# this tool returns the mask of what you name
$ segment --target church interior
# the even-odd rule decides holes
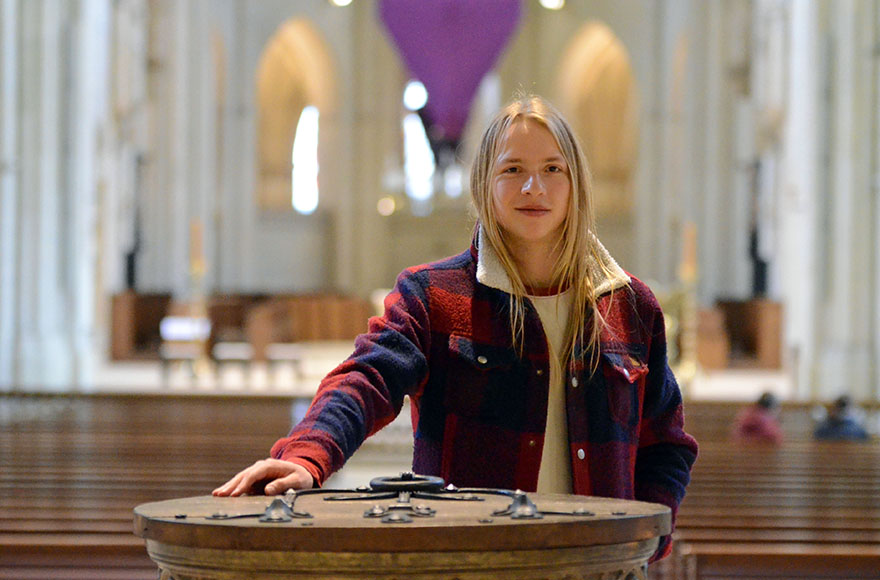
[[[677,519],[673,554],[627,579],[876,578],[880,567],[880,90],[880,2],[874,0],[234,0],[0,0],[0,578],[156,578],[156,567],[131,529],[131,509],[143,502],[204,494],[259,458],[301,418],[322,377],[345,358],[403,269],[467,250],[476,231],[469,176],[482,132],[496,111],[517,94],[541,94],[566,116],[584,146],[590,170],[597,235],[623,269],[650,285],[664,310],[669,359],[684,398],[685,427],[700,442],[700,453]],[[411,469],[412,429],[408,412],[369,439],[332,482],[342,488]],[[778,399],[783,442],[746,446],[730,437],[735,418],[766,392]],[[865,442],[818,442],[813,429],[845,395],[868,436]]]

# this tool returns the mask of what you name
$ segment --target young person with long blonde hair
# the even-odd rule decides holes
[[[645,284],[623,271],[595,236],[588,169],[581,146],[565,118],[543,99],[532,96],[514,100],[492,120],[483,137],[471,173],[471,192],[477,220],[472,247],[458,256],[404,270],[385,302],[385,314],[371,319],[368,331],[356,339],[354,353],[323,380],[304,420],[273,446],[270,458],[253,464],[213,492],[220,497],[260,491],[270,494],[321,485],[371,435],[396,418],[408,394],[414,413],[414,473],[438,476],[459,487],[491,487],[553,493],[575,493],[664,503],[675,513],[683,497],[698,445],[684,430],[680,391],[667,363],[663,315],[654,296]],[[654,557],[662,557],[670,548],[666,537]]]

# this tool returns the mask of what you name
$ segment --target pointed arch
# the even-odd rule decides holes
[[[598,21],[590,21],[585,24],[575,36],[564,53],[559,69],[558,86],[562,106],[567,112],[584,145],[593,177],[595,207],[598,217],[617,217],[630,216],[634,209],[633,181],[635,174],[638,137],[638,106],[635,80],[627,51],[623,44],[608,26]]]
[[[315,106],[322,114],[332,109],[335,91],[334,74],[335,68],[325,41],[311,23],[303,19],[293,19],[282,24],[266,45],[259,61],[256,82],[256,94],[258,118],[257,135],[258,174],[257,185],[257,199],[260,209],[289,210],[291,206],[291,154],[298,124],[303,110],[310,105]]]

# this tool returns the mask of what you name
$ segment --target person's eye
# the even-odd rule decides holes
[[[504,168],[501,173],[508,174],[514,174],[518,172],[519,168],[515,166],[509,166],[511,167]]]
[[[564,168],[558,165],[550,165],[547,170],[550,172],[564,172]]]

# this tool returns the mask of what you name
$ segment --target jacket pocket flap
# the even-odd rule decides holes
[[[509,367],[513,365],[516,359],[515,352],[511,348],[490,345],[476,342],[470,338],[458,335],[449,335],[449,352],[479,369],[488,370]]]
[[[646,362],[639,356],[629,352],[603,352],[602,356],[611,366],[614,370],[622,375],[628,383],[633,384],[643,377],[649,370]]]

